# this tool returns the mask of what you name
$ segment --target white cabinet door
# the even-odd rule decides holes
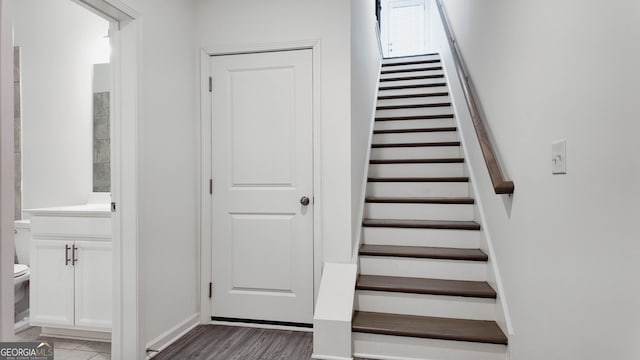
[[[75,241],[76,249],[75,274],[75,326],[80,329],[110,331],[112,326],[112,245],[109,241]]]
[[[73,242],[61,240],[37,240],[32,240],[31,255],[30,310],[31,324],[49,326],[72,326],[74,322],[74,269],[70,261],[71,255],[71,246]],[[68,251],[64,246],[68,246]]]

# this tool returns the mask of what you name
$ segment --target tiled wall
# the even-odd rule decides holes
[[[98,92],[93,94],[93,192],[110,192],[110,99],[110,92]]]
[[[20,55],[20,47],[14,47],[14,145],[15,167],[15,220],[20,220],[22,217],[22,170],[21,137],[21,88]]]

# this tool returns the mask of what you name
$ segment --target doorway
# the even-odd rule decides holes
[[[427,32],[429,5],[428,0],[380,0],[379,12],[381,33],[381,40],[384,57],[398,57],[420,55],[426,53],[429,46]]]
[[[112,199],[122,211],[113,212],[113,281],[113,314],[112,353],[114,358],[143,358],[144,350],[140,325],[139,304],[137,205],[137,154],[136,150],[138,113],[138,51],[141,35],[139,13],[121,1],[116,2],[105,0],[70,0],[93,11],[110,22],[112,34],[114,92],[112,98],[114,114],[111,133],[115,135],[112,139]],[[8,269],[13,258],[14,177],[12,140],[3,135],[0,139],[1,144],[0,199],[0,248],[1,282],[0,310],[3,320],[0,329],[0,339],[10,341],[13,337],[13,323],[9,321],[13,303],[9,289],[4,285],[10,282]],[[13,76],[8,64],[12,64],[12,32],[14,13],[14,0],[0,0],[2,22],[0,28],[0,77],[2,112],[0,133],[13,135],[13,109],[12,84]]]
[[[209,60],[212,77],[211,88],[211,152],[203,155],[210,159],[211,173],[210,201],[211,215],[207,222],[211,224],[211,316],[217,320],[236,320],[307,325],[312,323],[314,292],[314,220],[313,55],[311,49],[212,56]]]

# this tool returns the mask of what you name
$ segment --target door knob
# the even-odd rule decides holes
[[[300,202],[303,206],[307,206],[310,202],[310,201],[309,197],[305,196],[303,196],[302,198],[301,196]]]

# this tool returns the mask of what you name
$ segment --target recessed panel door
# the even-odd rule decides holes
[[[400,0],[389,2],[389,32],[388,57],[395,57],[408,56],[421,54],[425,53],[425,7],[424,0]]]
[[[311,323],[313,310],[313,198],[312,50],[289,51],[217,56],[210,58],[213,81],[212,98],[212,176],[213,180],[212,207],[212,275],[213,283],[212,316],[229,318],[304,323]]]

